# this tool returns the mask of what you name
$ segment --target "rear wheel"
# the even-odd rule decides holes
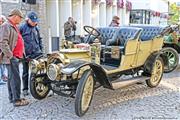
[[[89,108],[93,95],[94,91],[94,87],[95,83],[92,72],[90,71],[92,70],[86,70],[83,74],[78,84],[76,92],[75,105],[75,113],[80,117],[84,115],[87,111]]]
[[[164,65],[163,61],[161,57],[160,57],[156,59],[153,65],[153,66],[151,74],[150,79],[146,80],[147,85],[150,87],[156,87],[160,82],[162,78],[163,73]]]
[[[167,65],[164,65],[167,67],[164,68],[164,72],[167,73],[171,72],[175,69],[177,68],[179,62],[179,58],[178,54],[176,50],[170,47],[165,47],[161,50],[165,53],[166,53],[168,60]]]

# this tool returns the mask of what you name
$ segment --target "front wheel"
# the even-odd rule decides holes
[[[44,76],[40,75],[36,75],[38,76],[34,75],[31,77],[30,84],[30,91],[33,97],[40,100],[46,97],[50,90],[50,89],[47,83],[43,82],[47,79],[47,75],[42,75]]]
[[[166,54],[168,60],[167,65],[164,65],[167,67],[164,68],[164,72],[167,73],[171,72],[177,68],[179,62],[179,58],[178,54],[176,50],[170,47],[165,47],[161,50]]]
[[[150,79],[146,80],[147,85],[150,87],[156,87],[160,82],[162,78],[164,68],[164,64],[162,58],[160,57],[158,57],[155,61],[153,65],[151,74]]]
[[[75,113],[80,117],[84,115],[87,111],[89,108],[93,95],[94,91],[94,87],[95,83],[92,72],[91,70],[86,70],[83,74],[78,84],[76,92],[75,105]]]

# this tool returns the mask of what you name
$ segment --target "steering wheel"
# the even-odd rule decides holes
[[[91,35],[95,37],[94,39],[96,39],[99,35],[100,37],[100,32],[96,29],[90,26],[84,26],[84,29],[89,35],[87,40],[86,43],[90,43],[91,42],[90,37]]]

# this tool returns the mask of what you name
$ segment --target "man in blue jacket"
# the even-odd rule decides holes
[[[27,16],[26,22],[20,26],[20,32],[22,35],[24,41],[26,57],[32,59],[34,59],[39,56],[42,55],[43,51],[42,38],[41,38],[39,29],[37,25],[39,21],[38,17],[36,12],[31,11]],[[23,63],[23,92],[24,96],[28,95],[28,63],[29,62],[25,61]]]

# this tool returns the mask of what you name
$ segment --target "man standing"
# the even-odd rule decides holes
[[[21,106],[28,105],[29,103],[26,99],[22,98],[20,98],[21,86],[21,81],[19,73],[19,62],[23,57],[24,49],[24,45],[22,37],[16,25],[18,25],[21,21],[23,17],[23,15],[21,11],[17,9],[13,9],[10,13],[8,17],[8,21],[3,24],[0,28],[0,47],[2,51],[2,59],[1,63],[4,64],[9,64],[7,65],[8,71],[8,78],[9,76],[8,82],[8,86],[9,98],[10,102],[13,102],[13,105],[16,106]]]
[[[35,59],[37,57],[43,54],[43,50],[42,37],[40,36],[40,32],[38,27],[37,25],[39,21],[37,14],[38,13],[36,13],[32,11],[27,15],[27,17],[26,22],[20,26],[20,32],[22,35],[24,41],[26,57],[31,59]],[[29,66],[28,68],[28,63],[27,61],[23,61],[23,92],[24,96],[28,95],[29,94],[28,91],[28,72]]]
[[[5,80],[7,80],[7,70],[6,70],[6,65],[5,64],[0,64],[0,85],[6,84]],[[5,16],[2,15],[0,15],[0,27],[5,22],[6,19]],[[0,57],[2,56],[2,50],[0,49]],[[0,59],[1,59],[1,58]]]
[[[65,38],[66,40],[70,40],[71,41],[74,36],[75,38],[76,24],[78,22],[74,21],[75,20],[71,17],[69,17],[68,20],[64,25],[64,32]]]

